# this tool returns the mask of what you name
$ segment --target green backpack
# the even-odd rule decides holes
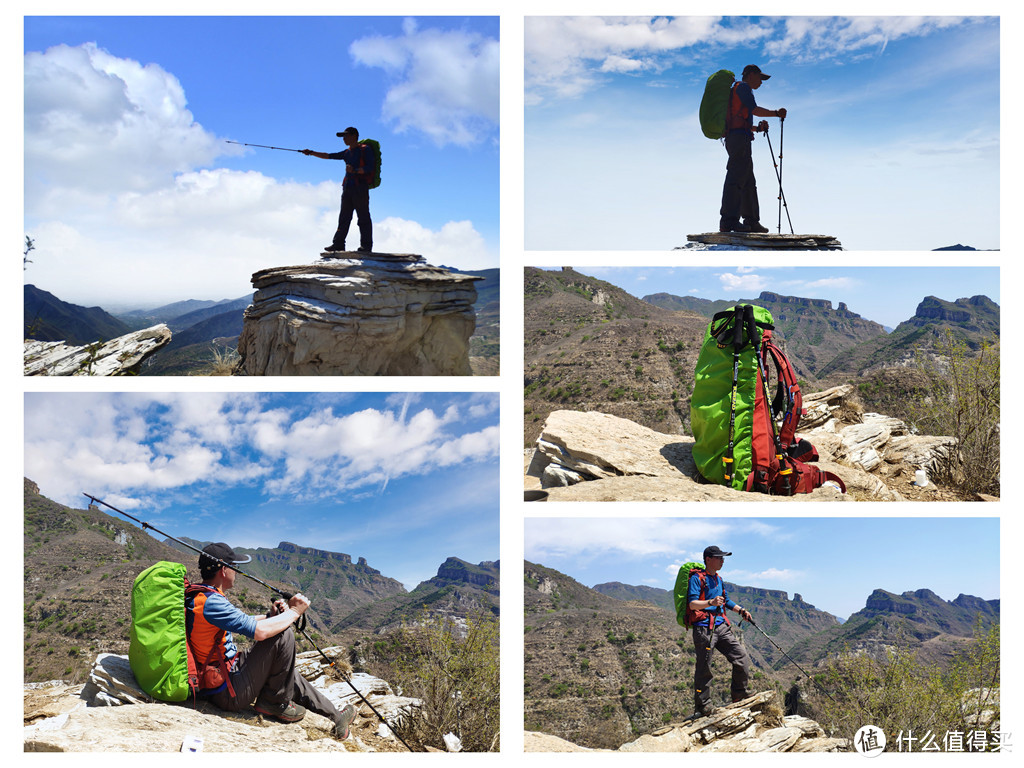
[[[694,442],[692,455],[700,475],[708,481],[741,490],[788,496],[798,493],[809,493],[830,480],[843,494],[847,490],[840,477],[805,463],[817,461],[818,453],[809,442],[796,436],[796,431],[803,411],[801,394],[795,371],[784,353],[772,342],[773,318],[766,308],[743,303],[716,314],[707,328],[695,371],[690,416]],[[769,377],[773,373],[774,395],[769,392]]]
[[[689,562],[680,566],[674,588],[674,599],[677,616],[677,623],[684,627],[689,628],[691,624],[689,620],[692,612],[688,609],[688,592],[690,575],[694,569],[704,571],[704,563]]]
[[[365,149],[368,147],[373,150],[374,166],[372,174],[372,178],[369,184],[369,189],[374,189],[380,186],[381,180],[381,156],[380,145],[378,141],[371,139],[360,139],[358,143]],[[360,167],[365,169],[366,163],[366,157],[367,153],[365,151],[360,154]]]
[[[699,111],[699,118],[702,131],[707,138],[718,140],[726,135],[726,122],[732,86],[735,81],[735,74],[728,70],[720,70],[707,78],[704,92]]]
[[[131,623],[129,653],[130,666],[141,688],[156,699],[171,702],[183,701],[200,690],[201,684],[209,679],[206,674],[222,662],[214,661],[198,669],[187,637],[186,622],[186,598],[202,592],[209,594],[217,591],[208,585],[190,583],[186,577],[186,565],[177,562],[160,561],[139,574],[133,585],[131,597]],[[223,631],[215,641],[215,646],[221,642]],[[221,670],[223,678],[227,670]]]

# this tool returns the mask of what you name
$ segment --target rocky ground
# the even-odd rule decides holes
[[[582,747],[555,736],[529,731],[525,732],[524,747],[525,752],[608,752],[613,751],[637,753],[674,752],[841,752],[853,751],[848,740],[828,737],[818,723],[800,716],[784,716],[775,692],[766,691],[720,709],[708,717],[670,724],[650,734],[646,734],[613,750]]]
[[[702,481],[692,459],[693,437],[657,432],[622,418],[599,412],[553,411],[547,418],[533,449],[526,452],[525,490],[547,492],[547,500],[632,501],[693,501],[716,500],[747,501],[901,501],[906,500],[939,501],[963,500],[962,495],[929,482],[922,487],[915,484],[917,470],[923,469],[930,478],[943,465],[956,460],[955,441],[951,437],[913,435],[903,421],[849,407],[853,386],[845,385],[805,396],[800,436],[812,441],[820,456],[817,466],[842,478],[848,490],[845,494],[833,485],[825,485],[811,493],[784,498],[744,492]]]
[[[331,735],[331,721],[310,711],[300,723],[285,724],[269,721],[253,711],[226,713],[203,701],[174,704],[155,701],[137,687],[125,657],[105,654],[98,657],[87,683],[74,685],[61,681],[27,684],[24,690],[24,750],[28,752],[184,752],[196,737],[201,738],[201,752],[406,752],[405,747],[346,683],[328,677],[315,652],[298,655],[297,668],[339,706],[351,703],[359,710],[349,739],[340,742]],[[395,723],[411,708],[418,706],[417,700],[395,695],[386,681],[363,674],[352,674],[350,680],[388,723]],[[332,658],[341,655],[341,648],[324,649]]]
[[[128,375],[137,372],[143,361],[170,342],[172,334],[166,325],[162,324],[128,334],[103,343],[98,342],[85,346],[68,345],[61,341],[24,341],[24,375],[69,376],[105,376]]]

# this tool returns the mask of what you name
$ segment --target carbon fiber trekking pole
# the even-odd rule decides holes
[[[290,593],[273,586],[258,578],[239,569],[236,565],[229,563],[175,537],[170,535],[90,494],[83,492],[93,503],[97,502],[142,526],[144,530],[149,529],[185,547],[226,567],[272,591],[288,602],[296,593]],[[362,694],[340,668],[335,667],[335,662],[314,642],[305,629],[305,617],[303,613],[301,627],[296,623],[296,627],[306,640],[341,677],[352,689],[363,703],[367,705],[371,710],[392,732],[395,736],[410,752],[414,751],[366,698]]]
[[[302,150],[297,149],[283,148],[265,145],[243,143],[235,141],[226,140],[227,143],[250,147],[268,148],[269,149],[302,153]]]
[[[838,702],[816,681],[814,677],[801,667],[766,633],[756,623],[752,617],[747,621],[760,631],[773,646],[777,649],[795,666],[823,692],[829,698],[838,705]]]
[[[782,185],[781,167],[776,162],[773,148],[772,147],[766,123],[765,124],[764,134],[769,146],[771,157],[779,185],[779,193],[778,198],[782,207],[785,207],[787,220],[790,227],[790,233],[794,234],[793,228],[788,209]],[[779,218],[778,231],[781,235],[781,212]],[[780,138],[780,162],[782,157],[781,150],[781,135]],[[781,123],[785,121],[780,121],[780,131],[781,129]]]

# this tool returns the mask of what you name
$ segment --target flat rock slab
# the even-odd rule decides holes
[[[258,271],[251,277],[255,292],[252,305],[245,310],[243,331],[239,339],[240,375],[471,375],[468,341],[475,328],[476,277],[427,264],[422,255],[342,252],[326,254],[317,263],[276,267]]]
[[[142,361],[171,341],[172,333],[164,323],[119,337],[103,343],[98,342],[84,346],[69,346],[64,342],[24,341],[24,376],[106,376],[129,375],[137,370]]]
[[[811,234],[736,233],[707,232],[687,235],[687,241],[712,245],[725,245],[755,249],[786,250],[842,250],[841,242],[832,235]]]

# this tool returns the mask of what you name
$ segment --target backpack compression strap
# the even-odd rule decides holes
[[[775,397],[772,402],[772,414],[784,413],[779,438],[783,450],[788,449],[795,441],[795,435],[799,420],[803,413],[801,392],[792,366],[787,357],[770,339],[766,339],[762,348],[773,361],[778,373],[778,383]]]

